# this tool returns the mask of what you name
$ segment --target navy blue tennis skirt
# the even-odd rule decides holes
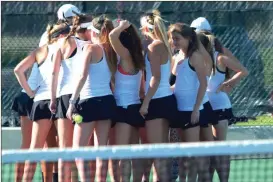
[[[203,118],[201,118],[205,121],[202,123],[200,123],[200,127],[208,127],[209,124],[216,125],[214,124],[218,124],[218,120],[214,111],[213,110],[211,105],[210,102],[206,102],[203,106],[204,106],[204,111]]]
[[[53,121],[57,119],[56,118],[54,114],[52,114],[49,108],[50,102],[50,100],[40,100],[42,101],[37,101],[33,103],[32,110],[31,109],[30,119],[33,121],[38,121],[42,119],[49,119]]]
[[[202,125],[204,125],[207,121],[205,116],[205,112],[203,108],[202,110],[200,110],[199,122],[198,122],[194,124],[191,123],[191,119],[192,111],[178,111],[176,115],[176,119],[170,121],[170,127],[173,128],[187,129],[195,127]]]
[[[103,120],[113,119],[115,114],[116,108],[116,103],[114,98],[113,95],[106,95],[108,96],[95,97],[82,100],[79,101],[78,105],[76,105],[76,109],[79,115],[80,114],[83,118],[83,122],[89,122]]]
[[[134,127],[143,127],[145,126],[145,122],[143,117],[141,116],[139,111],[141,106],[141,104],[134,104],[126,107],[118,106],[117,105],[115,115],[113,121],[116,123],[125,123]]]
[[[69,95],[64,95],[59,97],[57,100],[57,107],[56,118],[63,118],[67,119],[66,114],[69,107],[69,101],[72,95],[73,94],[67,94]],[[78,104],[79,100],[79,98],[76,103],[76,105]]]
[[[214,110],[215,116],[216,117],[215,120],[219,121],[224,120],[228,120],[234,118],[233,111],[232,113],[232,108],[227,108],[229,109],[224,109]]]
[[[33,103],[33,99],[30,98],[26,93],[22,92],[20,92],[15,98],[12,104],[12,105],[11,109],[16,112],[17,112],[19,116],[26,116],[30,117],[30,115]]]
[[[144,117],[146,121],[161,118],[169,120],[167,121],[174,120],[177,112],[177,104],[176,99],[174,95],[169,95],[171,96],[161,97],[163,98],[152,99],[150,102],[148,110],[148,114]]]

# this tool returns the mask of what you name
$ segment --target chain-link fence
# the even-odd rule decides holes
[[[155,8],[160,10],[167,24],[177,22],[184,22],[190,24],[192,20],[200,16],[206,17],[212,25],[213,31],[225,46],[230,49],[239,60],[246,66],[250,73],[248,77],[242,81],[238,87],[232,92],[231,97],[235,114],[239,115],[256,116],[263,113],[268,108],[258,106],[266,104],[272,94],[273,86],[273,63],[272,59],[273,51],[272,45],[273,45],[273,2],[68,2],[77,5],[83,12],[90,13],[97,15],[104,13],[108,14],[111,18],[116,18],[118,15],[132,22],[139,27],[139,18],[142,13],[148,10]],[[2,17],[1,37],[2,45],[1,49],[2,67],[2,88],[1,92],[2,96],[2,121],[13,120],[14,116],[10,109],[12,101],[16,95],[21,89],[13,73],[14,66],[32,50],[38,46],[39,40],[48,22],[56,20],[56,13],[59,7],[67,2],[3,2],[1,7]]]

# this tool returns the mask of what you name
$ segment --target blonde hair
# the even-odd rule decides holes
[[[69,34],[70,28],[66,23],[62,23],[58,24],[48,24],[47,29],[46,28],[47,32],[48,44],[51,44],[57,41],[59,36],[59,35],[64,34]]]
[[[153,10],[152,13],[150,13],[145,16],[144,16],[148,24],[153,25],[153,28],[148,28],[151,34],[152,34],[157,38],[162,41],[167,49],[170,59],[172,58],[172,54],[171,47],[169,43],[166,28],[164,22],[164,21],[161,17],[161,15],[159,11],[157,10]]]

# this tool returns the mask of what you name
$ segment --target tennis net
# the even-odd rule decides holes
[[[92,161],[99,159],[106,161],[110,159],[113,161],[127,161],[129,165],[125,169],[130,169],[127,175],[129,181],[137,181],[134,175],[137,174],[143,178],[141,173],[133,172],[142,170],[144,162],[150,161],[154,159],[161,162],[156,175],[155,169],[153,168],[145,181],[151,181],[158,180],[162,174],[169,177],[161,177],[160,182],[164,181],[168,182],[173,181],[195,181],[204,182],[208,181],[223,182],[273,182],[273,140],[254,140],[250,141],[237,141],[213,142],[191,143],[155,144],[116,146],[92,147],[87,147],[75,149],[63,149],[23,150],[2,150],[2,181],[15,181],[15,164],[27,161],[34,163],[38,163],[33,179],[30,178],[22,181],[43,181],[39,164],[41,160],[48,162],[66,161],[70,163],[74,163],[75,159],[81,159],[85,161]],[[80,169],[85,170],[89,169],[91,176],[94,172],[93,168],[86,168],[91,166],[90,162],[86,162],[85,168],[71,168],[73,175],[78,176],[76,181],[95,181],[88,177],[80,179],[81,174]],[[109,166],[105,179],[94,180],[100,182],[105,181],[110,182],[114,180],[115,172],[110,173],[110,168],[113,170],[115,165]],[[177,172],[171,171],[172,161],[173,157],[180,160],[178,167],[180,176]],[[137,169],[136,161],[144,161]],[[214,170],[209,171],[209,166]],[[227,164],[230,158],[230,165]],[[209,174],[213,174],[212,179]],[[118,181],[127,181],[125,180],[115,180]]]

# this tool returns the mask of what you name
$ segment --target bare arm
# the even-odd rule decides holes
[[[206,71],[204,62],[202,58],[202,55],[198,52],[197,54],[197,52],[193,54],[191,58],[191,63],[193,67],[194,67],[200,84],[198,90],[198,92],[196,100],[194,107],[194,111],[198,111],[202,103],[207,87]]]
[[[148,105],[152,98],[156,92],[160,83],[161,77],[161,70],[160,55],[162,51],[162,45],[158,43],[154,44],[156,45],[149,46],[150,55],[149,60],[150,58],[151,70],[152,76],[150,81],[148,82],[150,83],[149,86],[148,91],[144,99],[144,103]],[[146,81],[148,81],[147,79]]]
[[[58,83],[58,78],[61,65],[62,58],[62,54],[60,49],[61,48],[57,49],[53,56],[53,65],[51,85],[51,100],[54,101],[56,100],[56,95]]]
[[[173,56],[172,60],[174,60],[174,62],[171,72],[173,75],[176,75],[176,72],[178,61],[177,59],[179,58],[177,56]]]
[[[223,48],[223,54],[227,56],[235,61],[240,62],[232,53],[228,48],[224,47]]]
[[[205,61],[205,63],[211,63],[212,61],[212,59],[210,55],[203,45],[200,40],[198,42],[199,50],[203,57]]]
[[[94,46],[90,44],[85,46],[83,52],[83,60],[84,64],[81,71],[81,75],[79,80],[71,97],[71,99],[74,103],[76,101],[80,94],[80,92],[85,84],[89,71],[88,67],[89,69],[90,62],[92,55],[92,46]]]
[[[126,60],[131,59],[131,56],[127,48],[124,47],[120,41],[119,37],[122,31],[123,31],[130,26],[129,22],[127,21],[122,21],[119,26],[115,28],[110,32],[109,36],[110,42],[112,46],[115,51],[121,58],[121,60]]]
[[[177,61],[178,57],[174,56],[173,55],[172,61],[173,59],[173,66],[171,72],[170,79],[170,83],[171,87],[170,87],[173,92],[175,88],[175,86],[176,76],[178,60]]]
[[[139,92],[140,99],[144,99],[145,95],[145,71],[142,71],[141,85],[140,88],[140,94]]]
[[[35,94],[31,89],[29,85],[28,84],[27,79],[25,75],[25,71],[29,69],[36,61],[36,51],[33,51],[30,55],[25,58],[15,67],[14,72],[17,79],[22,88],[25,90],[29,97],[33,98]]]
[[[224,83],[224,84],[229,85],[232,87],[233,87],[244,77],[248,75],[248,71],[240,62],[233,59],[229,57],[224,55],[220,55],[219,57],[218,55],[218,61],[224,65],[228,68],[236,72],[236,74],[231,78]]]

